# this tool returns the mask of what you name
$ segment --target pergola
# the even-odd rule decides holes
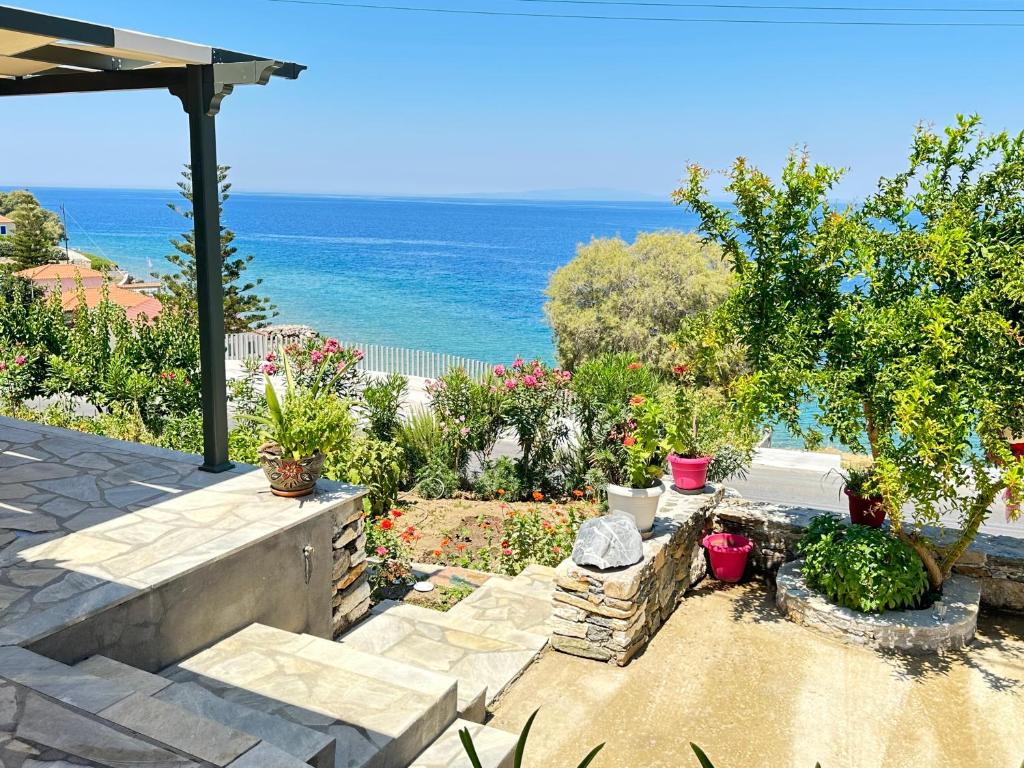
[[[190,137],[204,441],[203,470],[218,472],[231,468],[229,460],[222,274],[215,121],[221,102],[239,84],[267,84],[273,76],[295,80],[306,67],[298,64],[0,5],[0,96],[165,89],[180,99],[188,118]]]

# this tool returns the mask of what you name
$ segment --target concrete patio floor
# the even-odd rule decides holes
[[[698,765],[687,743],[701,745],[718,768],[812,768],[817,760],[823,768],[914,768],[931,764],[964,768],[1019,768],[1024,757],[1024,616],[983,615],[974,645],[965,652],[930,658],[897,657],[842,644],[780,618],[763,584],[723,588],[718,582],[705,582],[669,619],[643,655],[623,669],[548,650],[502,698],[489,725],[518,732],[533,710],[540,708],[526,752],[525,768],[572,768],[597,743],[608,742],[592,768],[686,768]]]

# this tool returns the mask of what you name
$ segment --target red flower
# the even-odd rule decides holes
[[[572,495],[577,498],[581,498],[584,496],[584,492],[582,490],[576,489],[572,491]]]
[[[386,530],[391,530],[393,527],[393,523],[390,519],[386,518],[381,520],[379,525],[381,529]]]
[[[642,364],[639,362],[634,361],[629,364],[628,367],[631,370],[637,370],[641,368],[642,368]]]
[[[500,546],[504,549],[506,549],[510,547],[510,542],[507,540],[503,540]]]
[[[544,494],[539,491],[535,491],[532,493],[532,497],[535,502],[541,502],[544,498]]]
[[[673,366],[672,371],[676,376],[682,376],[689,372],[689,366],[684,364]]]
[[[392,509],[391,514],[394,518],[398,518],[402,516],[402,512],[400,510],[396,509]]]
[[[436,557],[440,557],[442,553],[443,552],[439,549],[434,549],[432,554]]]
[[[623,440],[623,446],[630,447],[636,444],[636,438],[631,435],[627,435]]]

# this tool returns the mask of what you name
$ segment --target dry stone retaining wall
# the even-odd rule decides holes
[[[710,493],[686,496],[669,489],[662,497],[652,534],[643,544],[644,559],[633,566],[605,570],[576,564],[569,558],[556,568],[551,644],[555,649],[571,654],[624,665],[644,647],[689,589],[706,574],[705,558],[700,542],[711,523],[711,516],[722,495],[721,488]]]
[[[742,534],[753,540],[755,545],[749,559],[753,570],[773,580],[780,566],[797,558],[795,545],[814,516],[833,513],[815,509],[748,501],[735,496],[727,496],[715,511],[714,530]],[[1024,613],[1024,539],[980,534],[954,568],[954,573],[979,579],[982,606]],[[942,533],[936,530],[925,530],[938,541],[942,542]]]
[[[361,499],[357,499],[352,503],[341,507],[335,512],[333,526],[333,568],[332,629],[335,638],[367,613],[370,605],[370,595],[365,548],[364,514]]]

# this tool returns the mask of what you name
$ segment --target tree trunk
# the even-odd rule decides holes
[[[927,542],[921,540],[916,535],[908,534],[902,529],[902,525],[894,526],[894,531],[899,539],[913,548],[925,567],[930,587],[934,590],[940,589],[946,577],[936,558],[934,553],[929,547]]]

